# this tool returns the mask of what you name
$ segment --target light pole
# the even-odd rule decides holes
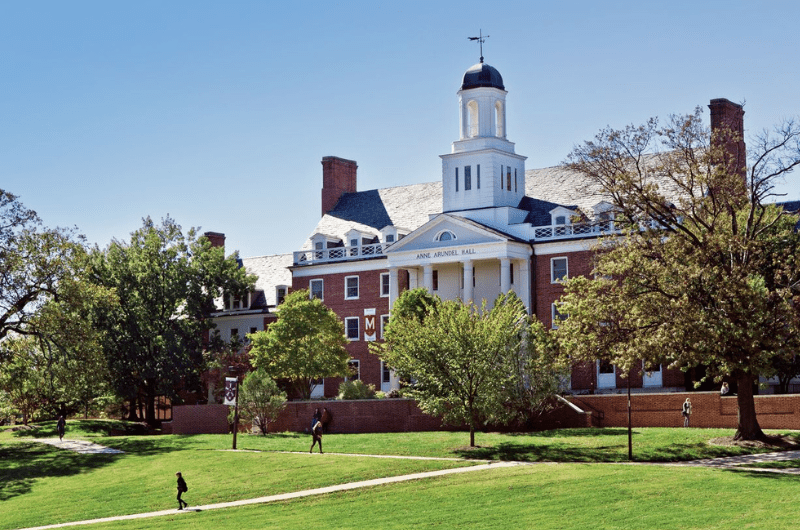
[[[229,373],[234,376],[235,380],[234,403],[234,417],[233,434],[232,449],[235,450],[237,449],[237,438],[239,418],[238,411],[238,399],[239,387],[238,370],[233,366],[229,366]]]

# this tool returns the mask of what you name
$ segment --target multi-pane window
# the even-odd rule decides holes
[[[380,278],[380,297],[388,297],[390,293],[390,273],[381,273]]]
[[[565,316],[559,311],[556,303],[551,303],[551,325],[552,329],[557,329],[559,325],[560,321],[564,320]]]
[[[464,171],[464,187],[465,191],[470,190],[471,190],[471,166],[465,166]]]
[[[385,338],[385,333],[386,327],[389,321],[389,315],[387,314],[385,315],[381,315],[381,338]]]
[[[287,287],[285,286],[276,286],[276,305],[278,305],[282,304],[284,300],[287,293]]]
[[[345,278],[345,299],[359,299],[359,276],[349,276]]]
[[[391,371],[383,361],[381,362],[382,376],[382,383],[390,383],[391,379]]]
[[[322,300],[324,299],[323,294],[323,279],[315,279],[311,280],[309,284],[310,296],[311,300],[316,298]]]
[[[359,340],[359,332],[360,334],[359,325],[359,317],[346,317],[345,320],[346,335],[349,340],[354,341]]]
[[[349,381],[352,380],[356,380],[360,379],[360,360],[351,359],[348,363],[348,367],[350,375],[345,379]]]
[[[559,258],[551,258],[551,283],[556,283],[561,281],[567,278],[568,274],[568,262],[566,257]]]

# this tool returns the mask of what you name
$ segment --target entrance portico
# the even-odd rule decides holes
[[[399,270],[407,271],[409,275],[409,288],[422,287],[446,300],[458,299],[480,305],[484,299],[490,306],[499,294],[513,290],[521,299],[530,313],[530,262],[532,251],[530,245],[467,219],[446,214],[441,214],[386,250],[390,278],[390,308],[399,295]]]

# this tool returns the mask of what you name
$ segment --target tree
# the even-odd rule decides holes
[[[490,310],[485,301],[480,308],[454,300],[442,301],[421,289],[413,289],[403,293],[394,305],[386,332],[386,343],[373,345],[373,350],[404,379],[412,381],[410,393],[426,413],[442,416],[445,422],[456,425],[467,424],[470,430],[470,446],[475,446],[475,430],[488,422],[504,423],[515,417],[519,410],[538,405],[557,390],[558,380],[541,323],[532,322],[521,300],[513,293],[499,296]]]
[[[286,396],[278,387],[276,383],[269,377],[263,369],[258,369],[248,374],[243,380],[239,396],[239,404],[241,413],[245,420],[253,422],[253,426],[257,424],[263,436],[268,433],[268,423],[275,421],[285,406]]]
[[[673,116],[662,128],[654,118],[642,126],[602,130],[595,139],[575,148],[566,166],[584,176],[587,185],[612,202],[619,235],[604,241],[597,250],[594,278],[574,278],[567,281],[559,312],[569,316],[559,326],[558,334],[565,350],[574,358],[605,358],[619,365],[623,372],[638,368],[638,363],[665,362],[674,367],[706,366],[709,377],[730,376],[739,386],[737,439],[763,438],[756,416],[753,389],[760,375],[773,375],[772,358],[796,350],[800,342],[798,304],[800,242],[795,227],[798,218],[764,201],[773,194],[774,183],[800,163],[800,128],[791,121],[757,137],[745,168],[741,138],[727,127],[711,132],[703,126],[699,107],[693,115]]]
[[[51,229],[43,227],[41,221],[35,212],[24,207],[15,195],[0,189],[0,340],[12,333],[27,335],[35,333],[28,325],[46,298],[59,296],[59,287],[64,279],[74,277],[75,254],[83,250],[80,238],[72,230],[60,228]]]
[[[263,331],[248,335],[252,343],[250,354],[254,367],[263,369],[271,377],[277,380],[288,380],[291,391],[309,400],[313,381],[324,377],[343,377],[349,374],[348,367],[349,355],[345,347],[348,342],[344,334],[344,327],[338,316],[318,299],[310,299],[308,290],[299,290],[289,294],[281,305],[278,320]]]
[[[44,376],[40,353],[37,348],[36,341],[31,337],[14,337],[4,341],[3,346],[11,353],[10,361],[5,364],[0,372],[0,387],[9,403],[9,408],[23,416],[23,424],[27,425],[30,419],[45,403],[45,399],[43,395]]]
[[[112,310],[99,310],[95,316],[97,324],[103,333],[103,349],[110,368],[114,389],[120,396],[133,402],[141,392],[144,397],[147,422],[155,423],[155,398],[161,394],[177,400],[179,389],[199,390],[200,373],[203,369],[203,338],[213,325],[209,315],[214,309],[214,301],[225,293],[242,294],[254,287],[254,278],[238,265],[235,254],[225,258],[223,247],[213,247],[206,237],[197,237],[196,229],[190,229],[186,235],[174,220],[167,218],[158,226],[149,218],[145,218],[141,228],[131,234],[130,242],[114,241],[103,251],[96,249],[93,254],[92,281],[101,286],[114,289],[120,303]]]

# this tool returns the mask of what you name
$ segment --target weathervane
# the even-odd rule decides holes
[[[480,63],[483,63],[484,60],[482,48],[482,45],[485,40],[485,39],[490,37],[489,35],[483,36],[482,34],[482,30],[479,30],[479,37],[468,37],[468,39],[474,41],[478,41],[480,44]]]

